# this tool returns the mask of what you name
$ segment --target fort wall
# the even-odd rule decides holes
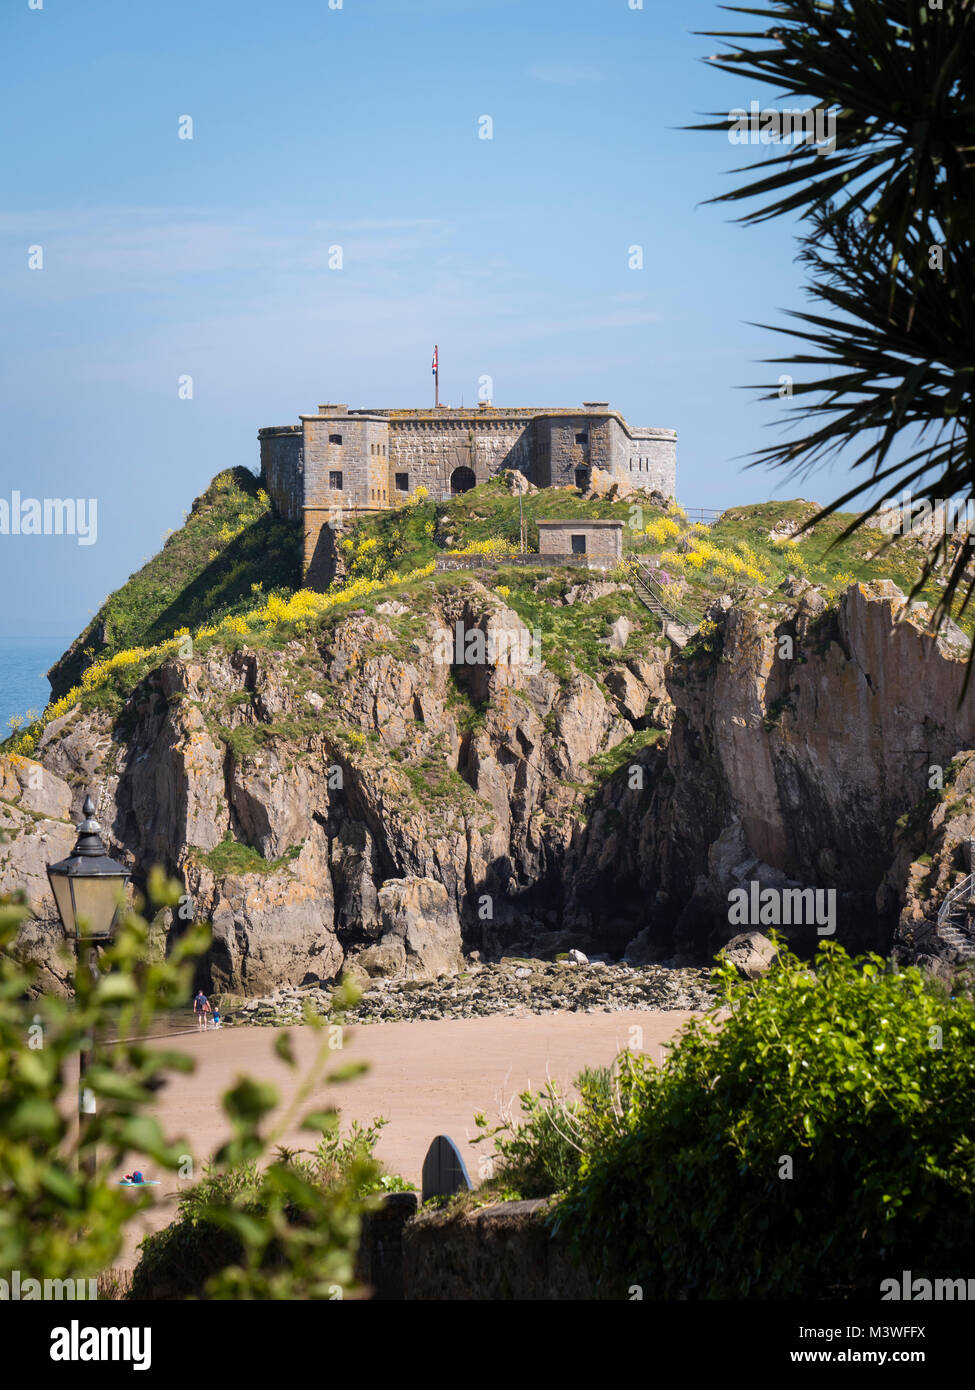
[[[343,404],[320,405],[317,414],[300,416],[300,425],[259,430],[262,479],[277,512],[288,520],[304,521],[304,570],[307,583],[326,584],[335,568],[335,533],[357,516],[401,506],[422,487],[438,501],[488,480],[504,469],[517,469],[539,487],[588,486],[591,470],[598,467],[627,486],[676,495],[676,432],[662,428],[633,428],[605,402],[587,402],[578,410],[500,409],[496,407],[350,410]]]
[[[301,521],[304,502],[302,449],[303,438],[300,425],[276,428],[266,428],[259,431],[262,482],[271,499],[277,513],[289,521]]]
[[[648,490],[655,490],[667,497],[676,497],[676,431],[657,428],[631,428],[626,430],[620,429],[614,438],[613,465],[608,471],[621,478],[625,478],[630,485]]]
[[[503,469],[517,468],[531,478],[532,456],[530,437],[531,414],[524,418],[467,413],[459,418],[415,417],[400,418],[394,413],[390,419],[390,469],[394,493],[400,501],[421,485],[436,499],[451,496],[451,481],[457,469],[469,469],[473,474],[475,484],[483,483]],[[405,491],[396,487],[395,474],[406,474],[408,486]]]

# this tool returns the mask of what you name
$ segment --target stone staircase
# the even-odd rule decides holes
[[[678,649],[683,649],[697,629],[698,624],[690,613],[683,612],[667,600],[660,586],[652,576],[647,566],[635,556],[630,562],[629,571],[637,598],[659,619],[664,636]]]
[[[975,924],[967,909],[969,904],[975,897],[975,873],[969,875],[947,894],[939,910],[937,922],[938,937],[962,958],[975,958]]]

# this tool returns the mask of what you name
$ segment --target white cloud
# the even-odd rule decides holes
[[[204,212],[197,215],[174,209],[101,208],[0,214],[0,237],[9,246],[5,290],[66,300],[106,293],[167,290],[183,276],[257,273],[269,282],[282,276],[327,273],[330,245],[341,244],[347,265],[394,265],[414,253],[434,251],[446,235],[447,225],[433,219],[303,221],[299,215],[284,215],[269,223],[241,220],[227,221]],[[27,246],[40,243],[44,250],[44,271],[27,273]],[[16,247],[20,241],[23,253],[18,262]]]

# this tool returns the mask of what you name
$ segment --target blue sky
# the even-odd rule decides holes
[[[785,340],[750,326],[803,302],[791,226],[738,227],[728,209],[704,206],[742,155],[720,137],[679,130],[705,112],[745,105],[764,94],[700,61],[716,44],[691,32],[731,21],[712,0],[647,0],[640,11],[621,0],[346,0],[335,10],[324,0],[76,0],[7,0],[0,22],[4,57],[0,286],[5,322],[0,358],[3,434],[2,495],[98,498],[98,543],[80,547],[73,537],[0,536],[1,636],[75,634],[107,595],[147,558],[220,468],[257,464],[259,426],[292,422],[322,401],[409,406],[432,400],[430,357],[439,342],[442,400],[473,402],[481,375],[493,377],[496,404],[556,406],[607,398],[634,423],[678,429],[678,494],[684,505],[716,507],[797,493],[825,501],[841,479],[828,475],[798,483],[743,468],[742,456],[777,437],[785,412],[739,388],[769,375],[756,361],[781,350]],[[643,246],[644,270],[628,268],[628,247]],[[28,270],[28,247],[43,247],[43,270]],[[193,140],[178,139],[179,118],[192,116]],[[182,375],[193,376],[193,400],[178,399]],[[493,118],[493,140],[477,138],[482,115]],[[343,269],[328,268],[331,245],[343,247]]]

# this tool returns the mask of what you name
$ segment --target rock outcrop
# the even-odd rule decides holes
[[[963,692],[966,653],[925,631],[925,613],[910,608],[893,583],[852,585],[835,608],[775,598],[755,608],[732,607],[718,617],[714,652],[674,663],[667,682],[677,710],[667,759],[674,786],[657,789],[655,822],[661,831],[646,846],[658,869],[652,885],[667,896],[659,924],[663,940],[689,960],[711,952],[728,938],[728,894],[751,880],[779,889],[810,886],[837,894],[837,938],[852,949],[889,949],[897,917],[889,891],[877,894],[893,859],[898,822],[926,796],[931,776],[975,740],[975,701]],[[803,951],[816,947],[816,930],[783,926],[782,933]]]
[[[182,880],[195,915],[213,923],[205,984],[241,996],[332,981],[348,961],[375,978],[432,979],[459,969],[464,949],[492,955],[580,951],[642,962],[704,963],[742,929],[729,920],[729,893],[745,885],[836,893],[836,938],[851,948],[899,949],[932,958],[931,906],[919,896],[922,881],[934,903],[959,873],[959,846],[970,830],[967,771],[945,774],[955,793],[928,805],[930,779],[975,744],[975,703],[961,694],[966,655],[955,645],[926,634],[923,615],[891,583],[853,585],[834,607],[800,582],[750,606],[716,605],[704,633],[682,654],[635,642],[619,625],[596,677],[541,650],[541,662],[526,657],[521,620],[497,594],[468,579],[369,612],[343,610],[317,635],[231,653],[215,645],[196,658],[167,660],[132,693],[121,716],[75,710],[46,730],[34,761],[2,762],[0,891],[23,889],[40,921],[54,921],[44,865],[68,852],[85,788],[97,784],[100,819],[140,883],[154,862]],[[575,617],[603,596],[603,585],[582,581],[564,604]],[[483,637],[484,662],[458,661],[457,629]],[[803,922],[782,925],[782,933],[801,951],[816,947],[817,928]],[[924,810],[924,845],[904,841],[898,826]]]
[[[777,954],[775,945],[760,933],[755,931],[750,931],[738,935],[731,939],[722,950],[722,954],[734,966],[741,978],[748,980],[756,980],[767,974]]]
[[[378,893],[379,939],[356,957],[357,964],[369,975],[424,980],[457,973],[463,966],[461,925],[455,908],[442,884],[430,878],[411,877],[406,879],[391,879],[384,883]]]
[[[39,763],[15,755],[0,760],[0,893],[21,894],[34,918],[21,930],[17,943],[18,956],[38,966],[38,986],[44,993],[67,994],[72,968],[47,877],[47,866],[68,856],[76,840],[75,819],[79,820],[83,793],[73,794],[70,785]]]

